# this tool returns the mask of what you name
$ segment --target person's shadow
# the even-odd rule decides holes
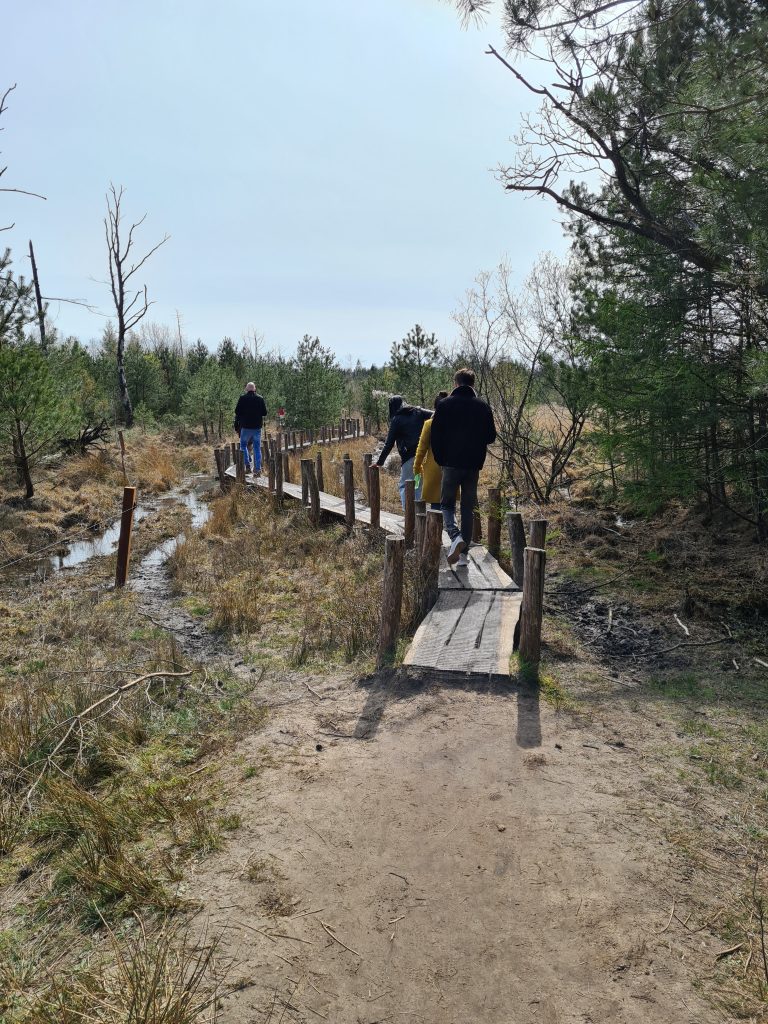
[[[352,734],[356,739],[366,740],[374,737],[381,723],[388,703],[409,700],[427,688],[446,687],[481,693],[507,700],[517,697],[517,711],[516,742],[519,747],[528,749],[540,746],[542,741],[539,693],[538,687],[523,683],[515,677],[483,677],[460,673],[433,672],[428,670],[399,668],[380,671],[360,681],[359,685],[368,689],[367,699]]]

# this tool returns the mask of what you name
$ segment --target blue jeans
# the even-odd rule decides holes
[[[405,485],[406,481],[414,479],[414,473],[413,469],[415,456],[412,456],[410,459],[403,461],[400,475],[399,488],[402,508],[405,509]],[[415,489],[415,500],[419,500],[421,496],[421,485]]]
[[[261,428],[241,428],[240,435],[240,447],[244,454],[244,460],[246,471],[250,470],[250,464],[248,446],[251,441],[253,445],[254,467],[255,471],[261,471]]]

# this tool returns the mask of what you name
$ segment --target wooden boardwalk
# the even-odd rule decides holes
[[[449,566],[443,549],[439,573],[437,601],[420,625],[404,657],[403,665],[437,672],[488,676],[508,676],[516,626],[523,594],[484,546],[473,545],[468,555],[469,565],[465,567]],[[321,511],[343,519],[345,515],[345,499],[320,491]],[[404,516],[381,510],[380,525],[383,530],[395,534],[404,533]],[[302,501],[302,489],[299,484],[283,483],[284,496]],[[370,509],[355,503],[355,520],[370,525]],[[267,477],[246,476],[246,485],[268,489]],[[235,466],[226,469],[227,476],[235,478]],[[442,538],[447,547],[448,538],[445,533]]]

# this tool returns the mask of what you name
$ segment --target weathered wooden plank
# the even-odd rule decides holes
[[[418,628],[404,659],[404,664],[422,665],[428,667],[434,667],[445,643],[446,637],[451,633],[470,599],[471,593],[446,591],[439,594],[438,600]]]
[[[521,596],[518,592],[490,591],[442,591],[433,609],[421,624],[405,657],[404,664],[448,672],[461,672],[484,675],[508,675],[513,643],[514,629],[519,613]]]

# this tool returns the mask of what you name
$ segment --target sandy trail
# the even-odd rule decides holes
[[[353,680],[309,681],[326,699],[316,700],[296,677],[291,684],[308,699],[281,709],[265,731],[239,744],[240,765],[229,770],[230,805],[243,816],[243,825],[225,851],[203,862],[190,882],[190,895],[201,902],[210,930],[222,932],[221,952],[235,961],[229,980],[241,986],[223,1000],[223,1024],[326,1020],[342,1024],[412,1021],[434,1024],[565,1024],[713,1022],[723,1019],[697,996],[685,958],[712,941],[698,935],[684,947],[665,930],[676,873],[674,852],[661,843],[642,812],[645,781],[639,752],[607,746],[600,726],[581,726],[511,689],[475,688],[392,676],[361,686]],[[272,766],[250,779],[242,762],[263,763],[266,754]],[[335,732],[360,738],[340,739],[325,734]]]

